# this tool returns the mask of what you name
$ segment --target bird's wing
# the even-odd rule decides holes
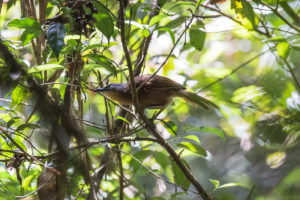
[[[137,89],[140,85],[144,84],[143,87],[143,89],[148,90],[152,89],[159,90],[165,90],[172,89],[181,90],[186,88],[182,85],[168,78],[162,76],[156,75],[152,77],[151,76],[153,75],[145,75],[143,76],[139,76],[135,78],[136,85]],[[149,80],[146,82],[144,81]]]

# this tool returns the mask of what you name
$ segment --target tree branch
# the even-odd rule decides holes
[[[206,89],[219,82],[223,80],[229,76],[233,74],[239,70],[246,66],[253,61],[264,54],[270,51],[270,49],[267,50],[253,57],[247,61],[243,63],[231,71],[232,72],[226,75],[222,78],[220,78],[213,82],[207,85],[202,88],[201,89],[200,91],[206,90]]]
[[[295,30],[300,33],[300,28],[299,28],[288,21],[284,16],[279,13],[277,9],[274,9],[274,8],[267,4],[262,1],[261,2],[262,4],[267,7],[275,14],[283,21],[289,26]]]

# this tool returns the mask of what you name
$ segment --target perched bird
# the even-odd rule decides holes
[[[136,88],[139,89],[137,93],[139,106],[143,109],[161,109],[167,107],[174,97],[179,97],[189,102],[195,103],[205,109],[212,107],[219,108],[216,104],[192,92],[188,92],[184,86],[168,78],[161,76],[157,75],[151,76],[153,75],[144,75],[140,76],[136,76],[135,79]],[[102,88],[98,88],[94,89],[94,92],[100,92],[123,105],[133,105],[131,90],[130,82],[122,84],[123,83],[113,83],[106,86]],[[139,87],[142,85],[141,89]],[[146,82],[144,81],[149,80]]]

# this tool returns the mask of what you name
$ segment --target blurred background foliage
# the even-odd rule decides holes
[[[177,98],[155,121],[156,127],[167,141],[172,145],[185,161],[193,173],[211,196],[221,200],[244,199],[267,200],[285,200],[300,199],[300,161],[299,156],[300,112],[300,59],[300,17],[300,2],[296,0],[210,1],[179,1],[159,0],[156,8],[157,12],[155,16],[151,16],[153,0],[133,0],[128,2],[125,14],[125,27],[128,46],[133,61],[138,59],[143,39],[152,37],[142,70],[143,74],[154,73],[164,63],[158,74],[171,78],[219,105],[220,111],[206,111]],[[54,19],[57,13],[70,17],[67,23],[62,19],[43,22],[23,14],[22,0],[3,0],[1,4],[1,40],[39,84],[48,87],[48,94],[54,102],[61,105],[64,100],[66,85],[70,80],[67,75],[69,59],[76,52],[81,55],[84,65],[80,73],[81,86],[95,87],[110,82],[125,82],[128,77],[128,71],[121,43],[118,19],[118,1],[96,1],[84,6],[86,25],[79,24],[83,20],[72,18],[74,6],[68,6],[75,2],[56,0],[48,0],[45,15],[47,19]],[[37,179],[43,168],[28,158],[18,159],[18,148],[2,131],[9,133],[16,143],[30,154],[40,156],[43,163],[48,159],[49,147],[51,139],[51,131],[38,112],[34,110],[36,101],[24,78],[7,71],[5,60],[1,59],[0,72],[0,124],[1,128],[0,143],[0,199],[37,198]],[[123,142],[121,155],[126,182],[124,191],[125,199],[149,199],[153,200],[176,199],[199,199],[198,195],[168,183],[153,174],[187,188],[194,188],[167,153],[159,144],[149,141]],[[75,97],[74,108],[83,124],[83,129],[89,142],[108,137],[107,131],[119,108],[110,102],[105,102],[103,97],[88,90],[84,90]],[[69,157],[68,182],[68,199],[86,199],[89,187],[80,174],[76,162],[77,152],[73,152]],[[119,195],[119,167],[116,163],[102,182],[99,199],[117,199]],[[88,148],[93,170],[100,168],[99,159],[105,150],[105,144],[98,144]],[[149,133],[141,127],[139,122],[134,120],[128,130],[139,129],[133,136],[148,137]],[[42,34],[47,35],[47,45],[42,44],[38,55],[34,50],[33,44],[37,46]],[[12,84],[9,78],[19,79],[19,85]],[[76,26],[85,26],[84,31],[76,32]],[[58,72],[58,76],[50,82],[48,78]],[[34,1],[38,13],[39,1]],[[155,111],[147,111],[147,115],[151,116]],[[187,25],[194,13],[191,26]],[[82,110],[78,109],[82,100]],[[90,4],[96,12],[91,11]]]

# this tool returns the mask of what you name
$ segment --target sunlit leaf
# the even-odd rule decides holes
[[[218,136],[225,141],[225,137],[224,133],[221,129],[213,127],[208,127],[205,126],[201,127],[188,127],[183,130],[187,132],[192,131],[198,131],[203,132],[210,133],[214,134]]]
[[[11,20],[8,24],[8,26],[20,28],[24,28],[26,30],[21,34],[22,45],[26,45],[27,44],[34,38],[40,35],[41,33],[42,32],[40,23],[36,22],[38,21],[32,18],[22,18],[20,19],[15,19]]]
[[[88,45],[87,47],[83,48],[83,51],[86,51],[92,49],[101,48],[99,47],[108,48],[114,46],[118,44],[117,42],[110,42],[106,44],[101,44],[103,43]]]
[[[38,37],[41,33],[40,29],[39,31],[34,30],[26,29],[21,36],[22,44],[22,45],[26,45],[30,42],[36,37]]]
[[[283,37],[279,36],[280,37],[272,37],[270,40],[270,41],[275,42],[284,42],[287,40]]]
[[[66,30],[64,24],[58,23],[54,23],[52,24],[51,24],[47,31],[47,40],[50,47],[56,56],[58,57],[61,50],[63,49],[64,45],[64,38],[66,34]]]
[[[27,124],[23,124],[16,128],[18,129],[15,130],[20,131],[27,129],[35,129],[40,128],[40,126],[36,124],[28,123]]]
[[[172,71],[175,67],[175,65],[173,61],[175,60],[173,58],[169,58],[167,62],[163,67],[163,75],[166,76],[171,69]]]
[[[38,21],[32,18],[22,18],[20,19],[14,19],[10,21],[7,25],[12,27],[23,28],[34,28],[38,29],[39,28],[40,30],[40,24],[37,22]]]
[[[232,99],[232,101],[242,103],[252,100],[254,100],[264,95],[264,93],[261,87],[258,87],[254,85],[250,85],[252,86],[242,87],[240,88],[235,91],[234,91]]]
[[[12,102],[11,107],[15,106],[16,105],[20,104],[26,95],[27,93],[27,89],[25,87],[18,85],[12,92],[11,99],[12,97]]]
[[[143,36],[147,38],[150,34],[150,31],[146,29],[143,29],[142,32]]]
[[[8,122],[10,120],[11,120],[12,117],[8,114],[6,113],[0,113],[0,119],[4,121],[3,125],[7,124],[5,123]]]
[[[157,15],[152,18],[149,23],[149,27],[153,26],[155,24],[164,18],[168,17],[169,16],[163,13],[158,15]]]
[[[271,167],[269,168],[276,168],[282,165],[284,162],[286,158],[286,153],[284,152],[274,152],[276,153],[269,154],[266,159],[266,163]]]
[[[34,177],[35,179],[35,175],[30,175],[26,177],[22,182],[22,187],[24,191],[27,191],[29,186],[30,186],[30,185],[32,181]]]
[[[217,189],[223,188],[234,187],[239,186],[247,188],[249,188],[249,186],[245,184],[241,183],[228,183],[226,184],[220,185]]]
[[[46,65],[41,65],[29,68],[28,73],[33,73],[47,70],[60,69],[64,69],[65,67],[61,65],[55,64],[44,64]]]
[[[175,34],[174,33],[170,28],[166,27],[163,27],[158,29],[160,31],[167,31],[169,34],[172,40],[173,46],[175,43]]]
[[[285,59],[287,58],[290,52],[290,46],[288,42],[280,42],[276,45],[276,49],[277,51],[279,56]]]
[[[208,156],[207,155],[206,151],[200,146],[189,142],[182,142],[178,144],[175,146],[181,147],[188,150],[198,154],[204,157]]]
[[[184,138],[195,141],[196,143],[200,144],[200,141],[198,137],[194,135],[187,135],[185,136],[184,137]]]
[[[226,76],[231,73],[231,70],[227,68],[221,68],[212,67],[208,68],[205,68],[204,71],[208,73],[210,75],[217,78],[222,78]]]
[[[116,119],[119,119],[129,124],[129,122],[126,118],[119,116],[117,116]]]
[[[219,181],[214,179],[210,179],[210,182],[216,187],[214,188],[218,188],[220,184],[220,182]]]
[[[238,21],[246,28],[250,30],[252,30],[256,28],[258,24],[258,21],[256,16],[250,3],[246,1],[231,1],[231,6],[235,11],[236,12]]]
[[[177,127],[175,123],[176,122],[170,121],[168,121],[164,123],[164,125],[167,130],[172,136],[176,137]]]
[[[201,127],[201,131],[214,134],[218,136],[224,140],[222,141],[225,141],[225,137],[224,132],[220,129],[213,127]]]
[[[6,126],[9,127],[16,122],[20,120],[18,119],[21,119],[21,117],[14,117],[12,118],[8,121]]]

